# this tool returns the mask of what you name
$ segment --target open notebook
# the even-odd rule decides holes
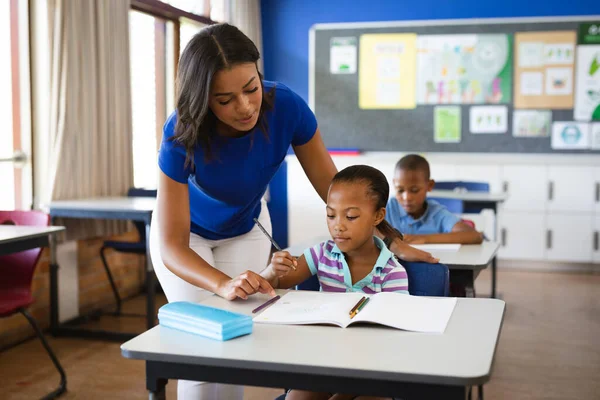
[[[409,331],[436,333],[443,333],[447,325],[456,303],[456,298],[433,298],[412,296],[403,294],[383,292],[370,296],[370,300],[367,304],[354,318],[350,318],[349,312],[364,294],[360,293],[328,293],[312,291],[290,291],[277,302],[253,319],[255,323],[300,325],[305,324],[331,324],[345,328],[352,324],[362,322],[378,324]]]

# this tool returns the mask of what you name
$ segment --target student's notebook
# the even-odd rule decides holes
[[[286,294],[276,303],[254,318],[255,323],[300,325],[305,324],[331,324],[345,328],[352,324],[362,322],[378,324],[409,331],[435,333],[443,333],[447,325],[456,304],[456,298],[435,298],[421,297],[389,292],[384,292],[369,296],[370,300],[366,305],[354,318],[350,318],[349,312],[365,294],[359,293],[328,293],[312,291],[291,291]]]
[[[410,246],[424,251],[443,251],[456,252],[460,250],[461,246],[461,244],[410,244]]]
[[[253,322],[251,317],[249,316],[228,311],[191,302],[173,302],[165,305],[160,308],[158,313],[159,325],[168,327],[207,337],[216,340],[228,340],[243,335],[252,333]]]

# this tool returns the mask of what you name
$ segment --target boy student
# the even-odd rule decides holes
[[[404,241],[412,244],[443,243],[478,244],[483,241],[483,233],[477,231],[465,223],[457,216],[448,211],[446,207],[435,201],[426,199],[427,192],[431,191],[434,186],[434,180],[430,179],[430,167],[426,159],[419,155],[411,154],[400,159],[396,164],[394,178],[395,196],[388,201],[387,206],[386,220],[395,228],[404,234]]]

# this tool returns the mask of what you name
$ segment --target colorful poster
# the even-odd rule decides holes
[[[459,143],[461,140],[461,108],[457,106],[440,106],[435,107],[434,116],[434,141],[437,143]]]
[[[600,123],[594,123],[592,124],[591,125],[590,131],[591,139],[591,148],[595,150],[599,150],[600,148]]]
[[[416,39],[416,34],[365,34],[360,37],[359,66],[359,108],[364,109],[412,109],[416,107],[415,96]]]
[[[508,129],[508,110],[506,106],[474,106],[470,108],[470,132],[476,134],[495,134],[506,133]]]
[[[580,28],[579,37],[579,44],[577,48],[577,57],[576,80],[574,118],[579,121],[600,121],[600,22],[593,24],[582,24]]]
[[[330,39],[330,74],[352,74],[356,73],[357,67],[357,39],[354,37],[335,37]]]
[[[501,34],[485,34],[473,35],[420,35],[417,39],[417,104],[462,104],[509,103],[511,99],[512,54],[511,39],[509,35]]]
[[[572,149],[579,150],[588,149],[591,147],[590,140],[590,124],[586,123],[570,122],[554,122],[552,132],[551,145],[552,149]]]
[[[550,130],[552,122],[552,112],[549,110],[515,110],[513,113],[513,137],[550,137]]]
[[[524,109],[549,108],[554,109],[573,109],[574,71],[576,31],[553,31],[551,32],[524,32],[515,34],[515,85],[514,104],[515,108]]]

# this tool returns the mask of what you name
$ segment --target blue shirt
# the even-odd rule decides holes
[[[399,203],[396,198],[391,197],[386,207],[386,220],[395,228],[404,234],[424,234],[447,233],[451,232],[455,224],[461,221],[460,217],[453,214],[445,207],[434,200],[427,200],[425,213],[419,218],[415,219],[406,212]]]
[[[194,170],[184,167],[186,156],[185,148],[169,138],[173,137],[177,116],[175,111],[167,120],[163,129],[163,137],[158,156],[158,164],[163,173],[179,183],[188,183],[191,224],[190,231],[207,239],[214,240],[234,237],[249,232],[254,225],[253,218],[258,218],[261,211],[261,200],[270,181],[285,158],[290,145],[304,145],[313,137],[317,127],[316,118],[305,102],[295,93],[283,84],[264,81],[265,92],[275,89],[274,108],[265,114],[268,122],[268,140],[258,127],[251,133],[239,138],[216,137],[213,143],[213,159],[206,163],[204,159],[204,150],[199,143],[194,152]]]

